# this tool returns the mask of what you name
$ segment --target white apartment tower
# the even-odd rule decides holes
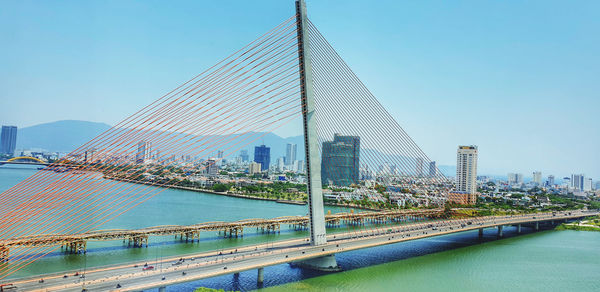
[[[477,163],[478,151],[477,146],[472,145],[470,146],[459,146],[457,152],[457,163],[456,186],[456,190],[460,192],[465,192],[471,194],[476,193],[477,189],[476,179],[477,177]]]

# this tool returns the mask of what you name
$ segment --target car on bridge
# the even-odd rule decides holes
[[[154,266],[144,266],[142,270],[144,271],[149,270],[153,270],[154,268]]]
[[[4,284],[0,285],[0,292],[9,291],[16,291],[18,287],[10,283],[7,284]]]

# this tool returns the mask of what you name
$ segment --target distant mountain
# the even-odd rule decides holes
[[[18,129],[17,138],[17,143],[16,147],[18,150],[31,149],[43,149],[48,151],[69,152],[76,149],[88,141],[112,127],[108,124],[85,121],[71,120],[63,120],[54,122],[41,124],[29,127]]]
[[[63,120],[54,122],[41,124],[29,127],[18,129],[17,144],[17,150],[36,149],[41,149],[49,151],[64,152],[71,152],[95,137],[112,127],[108,124],[85,121],[71,120]],[[301,160],[303,153],[303,136],[299,136],[284,138],[272,133],[268,133],[245,147],[251,159],[253,158],[254,150],[254,146],[258,146],[264,144],[271,147],[271,160],[274,164],[277,158],[285,156],[287,143],[292,143],[297,144],[297,159]],[[231,145],[223,145],[222,148],[226,148]],[[170,134],[174,137],[178,134]]]
[[[112,127],[108,124],[73,120],[64,120],[27,127],[18,130],[17,145],[17,150],[32,149],[43,149],[49,151],[70,152]],[[286,143],[297,144],[297,150],[296,159],[303,160],[304,154],[304,140],[302,135],[284,138],[272,133],[258,133],[250,132],[236,139],[233,134],[222,136],[209,136],[195,138],[193,143],[185,144],[183,148],[194,149],[199,157],[215,157],[217,150],[224,150],[228,152],[241,147],[240,141],[247,137],[253,137],[249,140],[256,140],[241,148],[247,150],[251,160],[254,156],[254,147],[263,144],[271,148],[271,164],[275,164],[277,159],[286,155]],[[368,157],[373,165],[369,165],[370,169],[377,170],[382,163],[388,163],[397,164],[403,161],[416,165],[414,158],[397,155],[388,155],[372,149],[361,149],[361,156]],[[170,136],[169,141],[184,141],[182,133],[170,133],[150,131],[145,133],[131,134],[142,136]],[[205,148],[204,144],[207,140],[214,141],[231,141],[219,146],[219,149],[213,148],[206,151],[199,151]],[[439,170],[446,176],[455,176],[455,166],[438,165]],[[238,155],[237,149],[235,153],[231,153],[230,159]],[[154,143],[155,150],[161,150]]]

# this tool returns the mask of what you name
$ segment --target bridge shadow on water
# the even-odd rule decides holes
[[[352,251],[336,254],[336,259],[343,270],[342,272],[431,254],[480,244],[537,232],[529,228],[523,228],[521,234],[517,234],[516,227],[505,226],[503,239],[498,239],[496,229],[491,228],[485,229],[483,238],[479,238],[477,230],[410,241]],[[185,283],[175,285],[167,287],[166,291],[192,291],[196,288],[201,287],[220,289],[227,291],[249,291],[303,280],[328,274],[324,272],[319,272],[291,266],[287,264],[264,267],[264,282],[262,286],[257,286],[257,270],[244,271],[237,276],[232,274]],[[155,289],[147,291],[158,291]]]

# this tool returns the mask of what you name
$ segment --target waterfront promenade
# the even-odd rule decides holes
[[[427,222],[423,222],[328,235],[327,245],[313,246],[305,239],[297,239],[245,247],[217,252],[209,252],[186,256],[184,261],[174,258],[165,260],[160,263],[148,263],[155,266],[153,270],[143,270],[143,262],[100,268],[87,271],[84,278],[74,277],[70,274],[65,279],[62,274],[48,275],[14,280],[10,282],[21,290],[54,291],[80,291],[84,287],[91,291],[104,291],[111,290],[134,291],[167,286],[173,284],[255,269],[259,270],[257,281],[262,281],[262,268],[267,266],[301,261],[353,250],[477,229],[490,228],[497,228],[498,236],[502,236],[503,226],[516,225],[520,231],[522,225],[537,228],[541,223],[556,224],[566,221],[599,214],[599,211],[567,211],[563,212],[542,213],[508,216],[495,216]],[[44,283],[39,283],[42,277]]]

